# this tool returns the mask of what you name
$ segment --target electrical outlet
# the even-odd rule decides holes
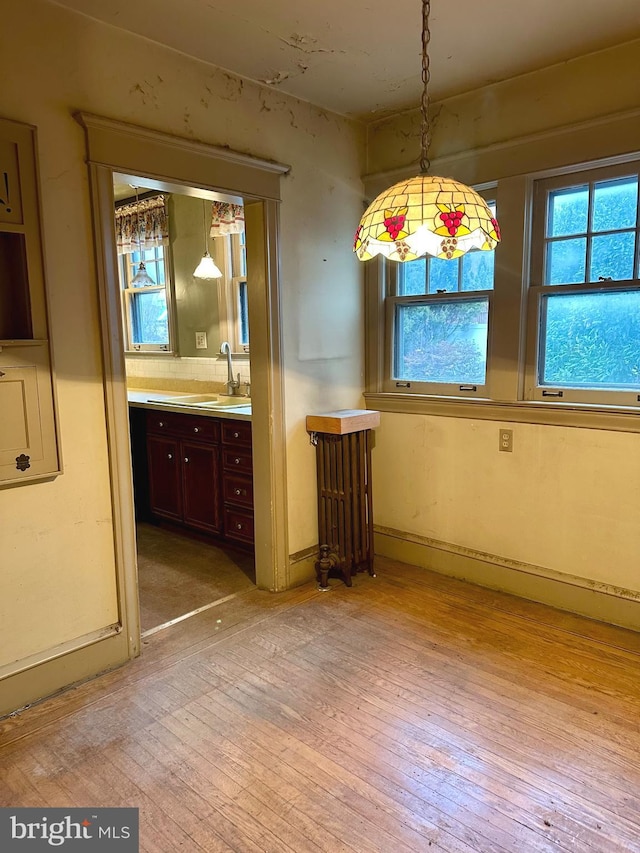
[[[196,349],[207,349],[207,333],[203,331],[201,332],[195,332],[195,343]]]
[[[513,429],[503,429],[501,428],[499,432],[499,450],[506,452],[513,452]]]

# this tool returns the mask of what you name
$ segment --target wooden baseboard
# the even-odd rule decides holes
[[[384,556],[484,586],[622,627],[640,631],[640,594],[633,591],[511,560],[487,553],[469,550],[456,545],[380,526],[375,526],[375,553]]]
[[[289,568],[287,588],[290,588],[301,585],[315,579],[316,575],[315,564],[318,559],[319,547],[315,545],[311,547],[295,553],[289,556]]]
[[[70,649],[39,663],[24,666],[20,669],[0,679],[0,718],[50,696],[66,688],[114,668],[126,662],[130,657],[127,638],[124,632],[113,632],[108,635],[91,642],[82,642],[78,647]]]

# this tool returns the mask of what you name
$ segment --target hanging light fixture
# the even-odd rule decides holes
[[[138,188],[134,187],[136,194],[136,234],[138,242],[138,249],[141,259],[137,270],[130,283],[136,287],[141,287],[156,286],[155,282],[149,274],[142,259],[142,250],[139,226],[139,211]]]
[[[428,174],[430,166],[428,155],[431,133],[428,118],[429,99],[428,86],[430,75],[428,49],[430,38],[429,22],[430,0],[422,0],[422,79],[420,176],[400,181],[379,195],[365,211],[355,235],[354,251],[360,260],[365,261],[379,254],[393,261],[409,261],[427,255],[443,259],[454,259],[472,250],[493,250],[500,240],[500,228],[486,202],[475,190],[450,178],[435,177]]]
[[[203,257],[194,271],[193,276],[200,279],[215,279],[220,278],[224,275],[216,265],[208,251],[207,229],[206,202],[203,198],[204,245],[204,252]]]

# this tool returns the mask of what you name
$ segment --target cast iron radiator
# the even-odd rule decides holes
[[[374,576],[373,522],[371,484],[371,458],[372,430],[366,429],[339,435],[320,432],[313,432],[312,439],[316,445],[317,463],[318,519],[320,554],[315,566],[320,589],[328,589],[328,574],[333,569],[340,571],[347,586],[352,586],[352,574],[366,569],[370,575]]]

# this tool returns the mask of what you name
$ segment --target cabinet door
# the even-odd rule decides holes
[[[184,509],[184,522],[190,526],[210,532],[219,533],[222,529],[219,467],[219,448],[181,441],[182,457]]]
[[[147,436],[147,447],[149,470],[149,499],[151,511],[158,515],[177,520],[182,520],[182,501],[180,453],[180,449],[178,441],[174,439],[155,436]]]

